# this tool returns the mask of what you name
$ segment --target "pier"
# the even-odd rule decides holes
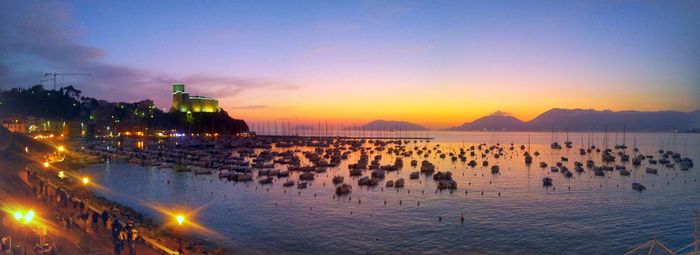
[[[289,139],[295,138],[308,139],[336,139],[359,140],[363,139],[367,140],[432,140],[435,138],[429,137],[425,137],[409,136],[403,137],[381,136],[313,136],[291,135],[255,135],[258,137],[268,138]]]

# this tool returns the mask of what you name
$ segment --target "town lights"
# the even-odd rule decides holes
[[[58,177],[62,179],[64,179],[66,177],[64,171],[59,171],[58,173]]]
[[[49,163],[50,162],[44,162],[43,165],[46,169],[47,168],[50,166]]]
[[[65,147],[63,145],[59,145],[61,146],[58,146],[58,151],[60,152],[64,152],[65,151]]]
[[[83,176],[82,181],[84,185],[88,185],[90,181],[88,177],[84,177]]]

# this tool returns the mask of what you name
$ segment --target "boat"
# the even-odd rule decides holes
[[[437,189],[440,190],[448,189],[452,190],[457,189],[457,183],[453,180],[441,180],[439,181],[438,182]]]
[[[494,174],[498,174],[499,172],[500,167],[497,165],[495,165],[491,167],[491,173]]]
[[[313,173],[309,172],[305,172],[301,174],[300,173],[299,179],[302,180],[314,180],[314,176],[315,177]]]
[[[305,182],[301,182],[297,184],[297,188],[299,189],[303,189],[307,188],[307,185],[309,185]]]
[[[392,180],[390,180],[386,182],[386,186],[387,188],[394,187],[394,181]]]
[[[643,185],[639,183],[633,183],[632,185],[632,189],[636,190],[641,192],[642,191],[646,190],[646,187]]]
[[[271,177],[266,177],[266,178],[259,180],[259,183],[264,185],[265,184],[271,184],[273,180],[273,178]]]
[[[401,178],[397,180],[396,180],[394,184],[394,187],[397,188],[403,188],[404,186],[404,180],[405,179]]]
[[[419,172],[412,172],[410,175],[410,179],[418,179],[419,177]]]
[[[294,186],[295,182],[290,180],[290,181],[285,182],[283,185],[285,187],[287,187]]]
[[[551,186],[553,185],[553,181],[552,178],[548,177],[544,177],[542,180],[543,182],[543,186]]]
[[[353,187],[347,184],[343,184],[337,187],[336,188],[335,193],[338,195],[343,195],[348,194],[351,192],[352,188]]]
[[[334,184],[338,184],[343,183],[344,179],[344,177],[342,176],[335,176],[332,180],[332,181]]]

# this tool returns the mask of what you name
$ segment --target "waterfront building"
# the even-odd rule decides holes
[[[214,98],[199,96],[192,96],[187,92],[185,90],[185,83],[172,83],[173,93],[173,98],[172,103],[171,112],[217,112],[221,110],[218,106],[218,100]]]

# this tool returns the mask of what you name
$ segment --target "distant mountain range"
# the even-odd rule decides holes
[[[346,128],[349,130],[362,130],[362,129],[371,131],[372,130],[390,130],[413,131],[424,131],[429,130],[428,128],[412,123],[404,121],[394,121],[380,120],[376,120],[368,123],[364,125],[356,127]]]
[[[589,109],[563,109],[555,108],[541,114],[532,120],[525,122],[507,114],[499,112],[478,119],[472,122],[468,122],[456,127],[445,129],[455,131],[476,131],[480,130],[497,131],[544,131],[551,130],[588,131],[602,131],[606,129],[610,131],[620,131],[624,129],[628,131],[648,131],[657,132],[677,130],[683,132],[700,128],[700,111],[687,112],[669,111],[648,112],[638,111],[612,111],[608,110],[600,111]]]

